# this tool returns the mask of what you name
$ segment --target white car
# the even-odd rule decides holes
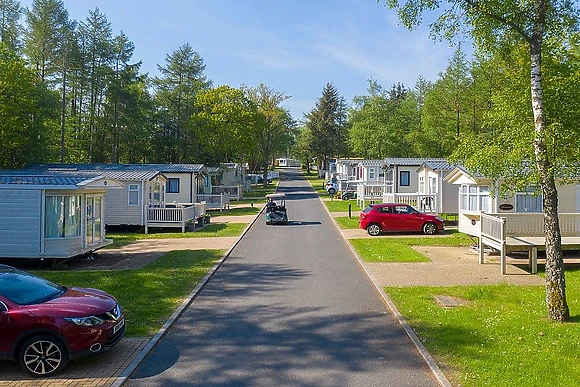
[[[337,193],[338,191],[338,183],[331,180],[330,180],[326,182],[325,187],[326,191],[331,195],[333,195]]]

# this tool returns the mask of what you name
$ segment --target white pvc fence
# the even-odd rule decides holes
[[[240,185],[236,185],[234,186],[212,186],[212,190],[211,194],[214,195],[219,195],[225,193],[229,195],[230,200],[234,200],[238,201],[242,199],[243,197],[243,187]]]
[[[197,194],[197,198],[199,202],[205,202],[206,209],[218,209],[221,211],[227,209],[229,209],[230,205],[230,195],[226,193],[216,194],[217,195],[209,194]]]
[[[145,232],[147,235],[149,227],[174,227],[178,226],[182,228],[182,232],[184,232],[187,224],[197,219],[202,218],[206,215],[206,208],[205,203],[182,203],[184,204],[179,204],[174,207],[151,207],[147,206],[145,213],[147,218],[145,222]]]

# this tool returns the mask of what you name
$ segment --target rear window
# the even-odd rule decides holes
[[[366,214],[367,213],[371,211],[373,207],[374,206],[370,205],[369,206],[362,211],[362,212]]]

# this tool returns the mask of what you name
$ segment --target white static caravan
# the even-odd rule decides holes
[[[415,194],[419,192],[419,178],[418,169],[426,162],[444,162],[447,160],[440,158],[429,159],[427,158],[387,158],[385,161],[385,185],[386,183],[388,193],[413,193]]]
[[[153,172],[159,172],[166,178],[165,193],[165,203],[170,204],[175,203],[179,204],[188,203],[199,203],[198,196],[204,194],[208,183],[211,188],[211,182],[205,167],[203,164],[129,164],[128,166],[137,170]]]
[[[76,173],[91,173],[120,181],[123,185],[121,189],[107,190],[106,195],[107,204],[105,217],[107,226],[145,226],[147,217],[147,207],[165,207],[166,178],[157,170],[135,168],[130,164],[36,164],[22,169],[28,173],[48,173],[64,175]]]
[[[358,158],[347,159],[337,159],[336,164],[336,172],[338,180],[359,180],[358,173],[358,164],[364,159]]]
[[[281,168],[297,168],[301,167],[301,162],[298,160],[290,158],[277,158],[275,161],[276,166],[280,167]]]
[[[356,180],[362,181],[366,184],[371,185],[384,185],[385,181],[384,169],[385,165],[385,160],[362,160],[358,162],[357,167],[358,176]]]
[[[418,181],[418,193],[421,195],[427,195],[435,201],[434,205],[437,210],[437,213],[458,214],[458,186],[445,181],[445,176],[454,169],[454,166],[442,160],[427,160],[417,169]]]
[[[481,233],[481,212],[494,215],[509,217],[512,223],[520,221],[527,222],[530,229],[534,213],[538,218],[542,218],[542,194],[537,195],[532,189],[524,192],[517,192],[512,196],[501,196],[497,194],[497,187],[491,179],[478,175],[469,173],[466,169],[457,165],[444,179],[448,182],[459,186],[458,200],[459,216],[458,223],[459,231],[474,236],[479,237]],[[575,214],[580,213],[580,183],[573,183],[569,184],[557,184],[559,206],[558,210],[560,214]]]
[[[113,243],[105,238],[105,191],[113,187],[118,188],[123,185],[118,181],[100,176],[83,174],[68,174],[64,176],[53,174],[24,173],[20,171],[1,171],[0,176],[0,258],[42,259],[64,259],[92,252]]]

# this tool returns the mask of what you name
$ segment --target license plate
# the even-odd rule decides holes
[[[124,326],[125,322],[125,321],[123,318],[118,324],[114,326],[113,331],[113,333],[117,333],[119,330],[120,329]]]

